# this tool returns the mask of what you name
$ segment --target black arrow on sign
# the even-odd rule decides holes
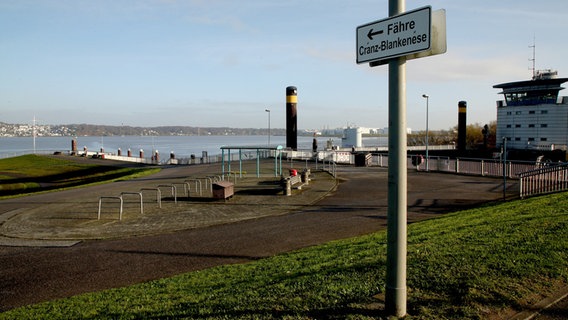
[[[373,32],[373,29],[370,29],[367,35],[370,40],[373,40],[373,36],[375,36],[383,33],[383,30],[380,30],[376,32]]]

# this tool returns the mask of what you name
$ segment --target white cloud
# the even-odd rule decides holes
[[[478,57],[462,52],[453,50],[442,55],[430,57],[418,60],[410,60],[407,64],[407,70],[409,78],[419,81],[440,82],[465,81],[474,81],[490,79],[497,82],[501,79],[522,79],[529,76],[527,69],[528,65],[527,61],[521,57],[504,56]]]

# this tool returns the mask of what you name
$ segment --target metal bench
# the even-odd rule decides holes
[[[302,184],[302,180],[300,175],[291,175],[291,176],[283,178],[281,182],[285,196],[290,196],[292,193],[292,188],[296,185]],[[296,187],[296,188],[301,189],[301,185]]]

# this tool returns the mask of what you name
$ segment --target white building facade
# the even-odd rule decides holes
[[[496,144],[501,145],[506,140],[507,149],[553,150],[557,149],[566,150],[568,143],[568,97],[559,97],[559,91],[565,88],[560,85],[568,80],[568,78],[557,78],[557,71],[546,70],[537,72],[532,80],[507,83],[495,85],[494,88],[502,89],[505,100],[497,101],[497,117]]]

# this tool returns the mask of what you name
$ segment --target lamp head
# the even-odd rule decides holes
[[[429,95],[425,94],[423,94],[422,97],[425,98],[429,98]]]

